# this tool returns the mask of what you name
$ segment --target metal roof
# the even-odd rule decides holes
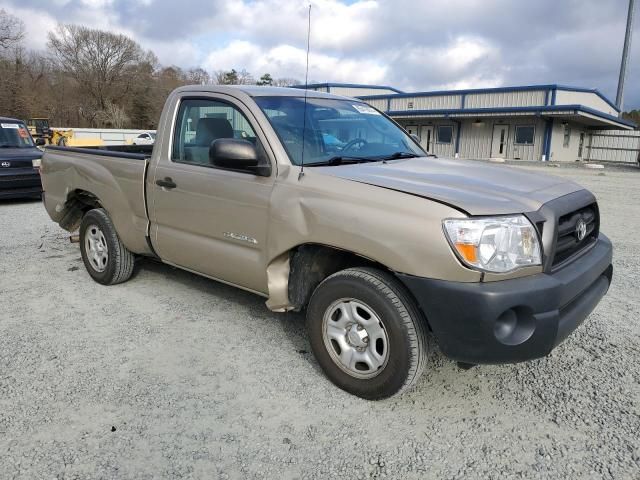
[[[527,91],[536,90],[559,91],[557,90],[566,91],[588,93],[593,93],[599,97],[619,113],[620,109],[597,89],[593,89],[555,84],[544,84],[542,85],[536,85],[514,86],[485,88],[450,90],[427,91],[410,93],[405,92],[394,94],[359,96],[363,100],[374,99],[401,98],[435,96],[476,94]],[[371,86],[367,88],[375,88]]]
[[[454,118],[458,117],[491,115],[500,114],[506,115],[510,114],[553,115],[577,116],[582,115],[586,118],[596,117],[604,123],[614,125],[626,129],[633,129],[637,127],[635,123],[600,111],[583,105],[576,104],[572,105],[559,105],[515,107],[474,108],[452,109],[408,110],[389,111],[385,113],[392,117],[407,117],[425,116]]]

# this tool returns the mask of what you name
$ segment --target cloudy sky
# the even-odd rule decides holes
[[[175,64],[183,67],[200,66],[210,71],[230,68],[245,69],[257,76],[269,71],[274,77],[304,78],[304,69],[308,4],[312,4],[310,80],[391,85],[407,91],[551,83],[566,84],[599,89],[612,100],[615,96],[627,10],[627,0],[440,0],[360,0],[251,0],[0,0],[0,7],[24,20],[28,29],[27,45],[37,49],[46,47],[46,34],[59,22],[75,23],[124,33],[134,38],[144,47],[153,50],[164,65]],[[625,109],[640,108],[640,11],[636,11],[635,21],[636,41],[632,48],[625,98]]]

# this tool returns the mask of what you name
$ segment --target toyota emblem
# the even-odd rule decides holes
[[[1,166],[7,168],[5,167],[10,167],[10,162],[5,161],[1,163]]]
[[[576,226],[575,231],[578,241],[582,241],[586,236],[587,232],[587,225],[584,219],[580,218],[577,223]]]

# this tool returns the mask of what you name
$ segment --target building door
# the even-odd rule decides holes
[[[414,135],[419,136],[419,127],[415,125],[409,125],[405,127],[405,129],[410,135]]]
[[[421,126],[421,132],[420,136],[421,140],[421,145],[427,153],[433,153],[434,139],[434,126]]]
[[[509,130],[509,125],[494,125],[492,141],[491,154],[491,158],[506,158],[507,152],[507,146]]]
[[[582,160],[583,156],[584,145],[585,137],[585,132],[580,132],[579,139],[578,150],[578,154],[577,156],[578,160]]]

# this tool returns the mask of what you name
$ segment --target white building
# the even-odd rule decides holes
[[[635,124],[621,118],[617,107],[597,90],[559,85],[540,85],[478,89],[405,93],[391,87],[380,86],[326,83],[309,85],[310,89],[359,98],[391,116],[409,131],[417,135],[425,151],[441,156],[467,158],[496,158],[551,161],[600,160],[636,162],[640,148],[640,133],[634,132]]]

